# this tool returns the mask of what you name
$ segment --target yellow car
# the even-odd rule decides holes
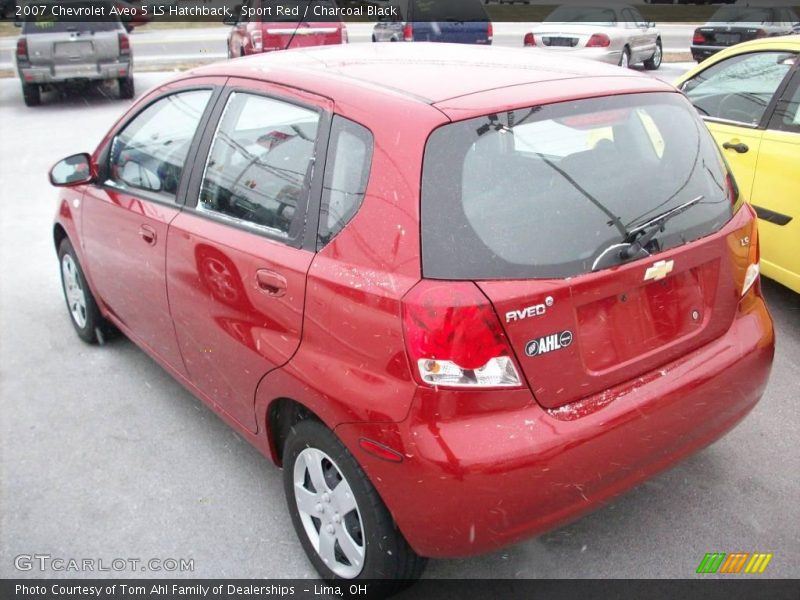
[[[761,270],[764,275],[800,293],[800,35],[766,38],[740,44],[715,54],[682,76],[676,84],[697,108],[720,147],[734,174],[743,197],[749,201],[758,214],[761,249]]]

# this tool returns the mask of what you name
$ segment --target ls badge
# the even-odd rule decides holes
[[[674,264],[673,260],[666,261],[662,260],[655,263],[645,271],[644,280],[646,281],[650,280],[657,281],[663,279],[673,270]]]

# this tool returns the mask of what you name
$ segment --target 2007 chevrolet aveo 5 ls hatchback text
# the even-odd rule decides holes
[[[63,187],[53,232],[70,316],[80,338],[93,343],[113,324],[282,468],[289,513],[305,551],[324,578],[412,579],[421,573],[426,557],[459,557],[490,551],[568,522],[724,435],[756,405],[768,381],[774,346],[772,322],[761,293],[755,212],[742,201],[717,146],[688,100],[668,84],[612,66],[532,56],[521,49],[386,44],[307,49],[246,58],[192,70],[146,94],[116,123],[93,153],[68,157],[51,170],[51,182]]]

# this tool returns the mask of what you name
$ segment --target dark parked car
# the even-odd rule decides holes
[[[691,46],[691,52],[694,59],[699,62],[724,48],[753,39],[793,34],[800,23],[800,18],[790,6],[734,5],[719,8],[704,26],[695,29]]]
[[[91,343],[115,325],[283,470],[288,514],[311,561],[325,578],[415,578],[428,557],[456,557],[488,552],[571,521],[718,439],[748,414],[763,394],[773,360],[773,325],[761,293],[755,213],[741,198],[716,144],[687,98],[667,83],[609,65],[508,49],[422,44],[364,44],[272,53],[201,67],[152,90],[114,125],[93,153],[70,156],[52,169],[51,181],[62,189],[53,234],[70,318],[79,337]]]
[[[433,3],[429,0],[390,0],[384,3],[379,0],[378,5],[394,7],[396,18],[384,17],[375,24],[371,41],[380,42],[417,41],[491,45],[493,38],[493,26],[480,0],[437,0]]]

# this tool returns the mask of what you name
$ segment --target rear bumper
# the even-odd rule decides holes
[[[569,56],[573,58],[580,58],[602,62],[615,65],[619,64],[622,54],[621,50],[613,50],[606,48],[573,48],[557,47],[537,46],[541,51],[553,54],[561,53]]]
[[[695,61],[700,62],[705,59],[709,57],[726,48],[726,46],[698,46],[692,45],[690,48],[692,56]]]
[[[411,546],[422,555],[432,557],[458,557],[483,553],[566,524],[719,438],[737,424],[758,402],[766,386],[775,347],[772,322],[763,300],[755,294],[724,336],[671,364],[608,392],[616,398],[596,411],[581,417],[580,402],[554,411],[546,411],[533,401],[518,409],[443,419],[448,411],[456,415],[458,398],[439,391],[439,404],[433,410],[417,399],[407,420],[399,424],[343,425],[336,431],[358,459],[386,503]],[[359,449],[359,437],[375,439],[403,452],[405,459],[400,464],[384,462]]]
[[[132,64],[130,60],[106,63],[91,63],[67,65],[59,67],[47,66],[18,66],[19,78],[23,83],[36,84],[59,83],[78,80],[98,80],[115,79],[132,75]]]

